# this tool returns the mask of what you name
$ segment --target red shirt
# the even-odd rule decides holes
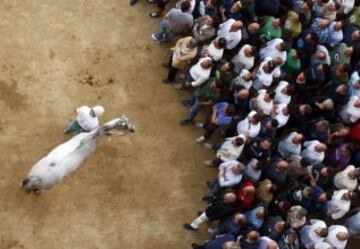
[[[241,208],[251,208],[254,200],[254,194],[250,195],[247,194],[243,192],[243,189],[246,188],[250,186],[254,187],[254,185],[252,182],[248,181],[246,182],[245,182],[235,190],[235,193],[237,197],[237,206]]]
[[[360,141],[360,122],[359,122],[356,124],[350,129],[349,138],[351,141],[359,143]]]

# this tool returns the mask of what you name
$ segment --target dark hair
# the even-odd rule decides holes
[[[288,51],[289,50],[289,46],[286,42],[282,42],[280,48],[281,46],[281,51]]]
[[[237,137],[234,139],[235,143],[236,146],[240,146],[244,144],[244,142],[245,142],[243,138],[239,137]]]
[[[254,58],[257,58],[258,56],[258,50],[254,47],[252,45],[251,49],[251,53]]]
[[[322,64],[324,73],[326,76],[329,74],[331,68],[330,67],[328,64]]]
[[[314,192],[314,188],[310,187],[308,187],[308,197],[311,198]]]
[[[334,175],[334,171],[335,172],[333,167],[327,167],[327,171],[330,176]]]
[[[291,203],[287,202],[289,201],[284,201],[283,203],[283,207],[285,210],[289,210],[291,207]]]
[[[313,109],[309,104],[305,104],[305,110],[307,114],[308,114],[312,113]]]
[[[340,123],[336,123],[332,125],[331,125],[330,129],[330,133],[334,133],[341,130],[341,129],[345,128],[344,124]]]
[[[316,33],[311,32],[310,34],[309,32],[312,41],[314,41],[314,43],[318,43],[318,37]]]
[[[215,87],[220,89],[221,87],[222,89],[223,85],[221,81],[219,80],[215,80],[214,83],[215,83]]]
[[[305,158],[301,158],[299,163],[301,167],[305,168],[306,167],[310,165],[310,164],[309,160]]]
[[[279,123],[277,119],[273,119],[269,121],[271,122],[270,123],[272,127],[277,128],[279,125]]]
[[[272,91],[269,92],[269,90],[267,93],[270,98],[273,99],[276,93]]]
[[[269,190],[271,193],[275,193],[277,191],[277,187],[273,182]]]
[[[260,122],[262,118],[260,117],[262,116],[256,113],[255,116],[254,114],[252,118],[255,120],[256,123],[259,123]]]
[[[229,65],[229,70],[232,71],[234,70],[235,66],[236,65],[232,62],[227,62]]]
[[[352,71],[352,66],[348,63],[344,63],[346,64],[343,64],[344,71],[350,74]]]
[[[261,142],[268,141],[270,143],[272,143],[272,138],[267,136],[265,136],[261,138]]]
[[[288,84],[286,88],[287,88],[287,91],[288,95],[293,95],[295,91],[295,87],[293,85],[289,84]]]
[[[220,48],[224,48],[226,45],[226,39],[222,37],[220,37],[220,39],[219,37],[217,41]]]
[[[182,12],[186,12],[190,9],[191,5],[190,1],[183,1],[181,4],[181,10]]]
[[[226,109],[226,114],[229,116],[233,116],[235,114],[236,110],[235,106],[233,104],[229,104]]]
[[[327,228],[323,227],[325,228],[321,228],[320,233],[319,235],[323,238],[327,237],[328,236],[328,232]]]

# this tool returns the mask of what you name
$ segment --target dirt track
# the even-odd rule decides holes
[[[52,1],[48,0],[28,1],[13,0],[0,2],[0,59],[0,131],[1,163],[0,196],[0,248],[52,249],[135,248],[188,248],[192,241],[205,238],[203,233],[190,233],[182,229],[182,224],[205,206],[198,199],[205,190],[200,180],[210,178],[213,172],[202,166],[201,162],[209,157],[208,153],[193,141],[201,131],[188,127],[179,127],[178,122],[186,110],[178,103],[182,96],[172,88],[159,83],[166,72],[159,64],[168,57],[166,49],[150,42],[150,34],[157,26],[157,20],[149,20],[147,13],[149,6],[143,3],[131,8],[126,0],[72,0]],[[31,167],[53,147],[67,139],[62,132],[64,124],[74,116],[73,109],[82,104],[92,105],[101,104],[107,109],[101,121],[106,121],[126,112],[138,128],[137,133],[124,137],[117,137],[109,141],[106,137],[100,141],[96,152],[79,170],[53,189],[39,196],[27,195],[19,189],[19,183]]]

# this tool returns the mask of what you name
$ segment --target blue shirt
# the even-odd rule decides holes
[[[222,249],[224,243],[232,241],[236,241],[236,239],[234,235],[232,234],[226,234],[225,236],[212,240],[205,244],[204,247],[206,249]]]
[[[310,208],[312,211],[319,212],[323,212],[325,211],[325,207],[326,201],[325,203],[321,203],[317,202],[317,200],[322,193],[324,193],[324,190],[320,187],[315,187],[312,197]]]
[[[360,212],[358,212],[358,213],[352,216],[346,220],[346,223],[345,223],[350,232],[355,233],[359,233],[360,231]]]
[[[259,229],[262,226],[263,222],[263,218],[258,218],[256,215],[257,212],[264,209],[264,208],[260,206],[260,207],[255,208],[244,213],[245,216],[247,221],[249,224],[249,226],[255,229]]]
[[[322,44],[324,44],[327,40],[329,32],[328,28],[321,29],[319,28],[319,24],[322,19],[318,18],[316,18],[313,22],[311,26],[311,31],[316,34],[318,38],[318,42]]]
[[[221,103],[217,103],[215,106],[217,113],[217,118],[218,120],[217,125],[225,125],[230,124],[232,118],[227,116],[224,111],[229,104],[226,102],[219,102]]]

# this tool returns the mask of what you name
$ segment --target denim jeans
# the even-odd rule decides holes
[[[171,30],[171,25],[169,21],[164,19],[160,23],[158,31],[155,34],[155,36],[159,42],[167,42],[171,40],[171,39],[175,37],[175,33],[172,31]]]
[[[198,94],[199,96],[198,90],[197,90],[193,92],[190,102],[190,111],[185,120],[192,121],[195,117],[199,111],[200,109],[200,101],[198,99]]]

